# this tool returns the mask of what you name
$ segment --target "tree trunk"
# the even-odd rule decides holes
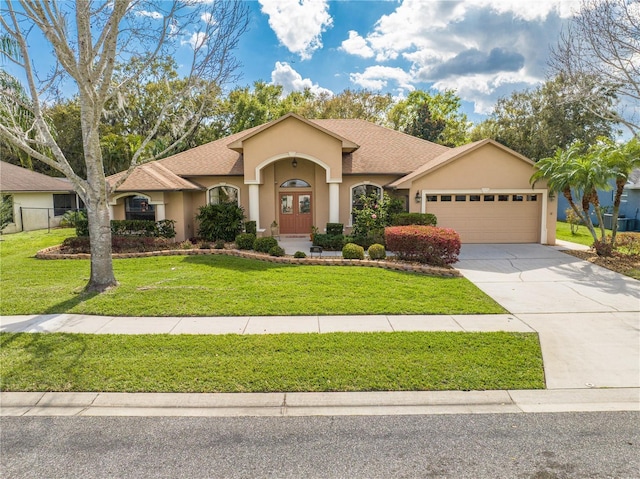
[[[616,192],[614,196],[613,208],[612,215],[612,226],[611,245],[614,249],[615,244],[618,226],[618,219],[621,199],[626,182],[626,178],[616,178]]]
[[[563,190],[563,194],[566,199],[573,210],[582,220],[584,224],[587,228],[592,236],[595,243],[597,240],[597,234],[594,227],[588,212],[589,206],[587,201],[587,211],[579,209],[573,200],[570,187]]]
[[[87,210],[88,218],[91,248],[91,273],[89,282],[85,288],[86,291],[98,292],[102,292],[117,285],[113,270],[112,259],[111,236],[110,218],[108,204],[104,201],[98,200],[97,203]]]

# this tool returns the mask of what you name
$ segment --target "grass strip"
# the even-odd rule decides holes
[[[533,333],[394,332],[390,333],[340,333],[318,334],[240,335],[95,335],[60,333],[0,333],[0,391],[184,392],[382,391],[391,390],[476,390],[544,388],[543,366],[538,337]]]
[[[82,293],[89,278],[90,260],[39,260],[33,257],[39,249],[60,243],[75,232],[69,229],[23,233],[5,236],[1,242],[0,315],[69,313],[126,316],[223,316],[278,315],[407,314],[481,314],[504,313],[504,309],[465,278],[441,278],[412,273],[362,267],[273,264],[249,259],[226,256],[179,256],[124,259],[114,260],[115,274],[120,286],[100,295]]]

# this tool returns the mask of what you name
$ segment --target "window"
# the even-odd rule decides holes
[[[523,200],[523,196],[521,195],[513,195],[512,197],[512,201],[517,202],[522,202]]]
[[[466,200],[466,195],[456,195],[455,197],[455,201],[458,202],[465,202]]]
[[[436,195],[427,195],[426,197],[426,201],[431,202],[437,202],[438,200],[438,196]]]
[[[487,202],[491,202],[495,201],[495,196],[493,195],[484,195],[484,201]]]
[[[451,202],[452,198],[452,196],[450,195],[441,195],[440,200],[442,202]]]
[[[299,179],[291,179],[286,181],[279,186],[282,188],[308,188],[312,186],[307,182],[303,180]]]
[[[14,214],[13,195],[2,195],[0,199],[0,225],[7,225],[14,222]]]
[[[231,186],[217,186],[209,189],[209,204],[232,203],[238,205],[239,203],[239,189],[235,187]]]
[[[54,216],[62,216],[68,211],[72,210],[76,210],[77,206],[76,201],[76,194],[53,194]]]
[[[508,201],[509,197],[508,195],[498,195],[498,201],[500,202],[504,202]]]
[[[148,198],[141,196],[130,196],[125,199],[125,218],[128,220],[150,220],[155,221],[155,210],[154,205],[149,204]]]
[[[537,195],[533,194],[534,195],[527,195],[527,201],[537,201]]]
[[[480,195],[470,195],[470,201],[473,202],[479,202],[481,198],[481,196]]]
[[[383,192],[381,187],[375,185],[369,184],[360,184],[352,187],[352,225],[355,221],[355,216],[353,213],[354,210],[360,210],[363,206],[362,197],[368,197],[374,195],[381,200]]]

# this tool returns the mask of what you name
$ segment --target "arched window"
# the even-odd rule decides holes
[[[282,188],[309,188],[311,185],[307,182],[303,180],[299,179],[291,179],[284,182],[279,186]]]
[[[353,224],[355,217],[352,211],[361,209],[363,205],[362,196],[367,197],[371,195],[375,195],[382,200],[383,191],[382,187],[372,184],[365,183],[364,184],[354,185],[351,189],[352,212],[351,219]]]
[[[209,190],[209,204],[232,203],[239,206],[239,189],[233,186],[224,185],[214,187]]]
[[[150,220],[155,221],[155,207],[149,203],[149,198],[142,196],[129,196],[125,198],[125,216],[126,220]]]

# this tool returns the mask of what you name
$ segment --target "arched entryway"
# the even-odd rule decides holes
[[[309,234],[313,225],[313,209],[314,203],[311,185],[306,181],[299,179],[289,179],[281,184],[279,190],[279,221],[281,234]]]

